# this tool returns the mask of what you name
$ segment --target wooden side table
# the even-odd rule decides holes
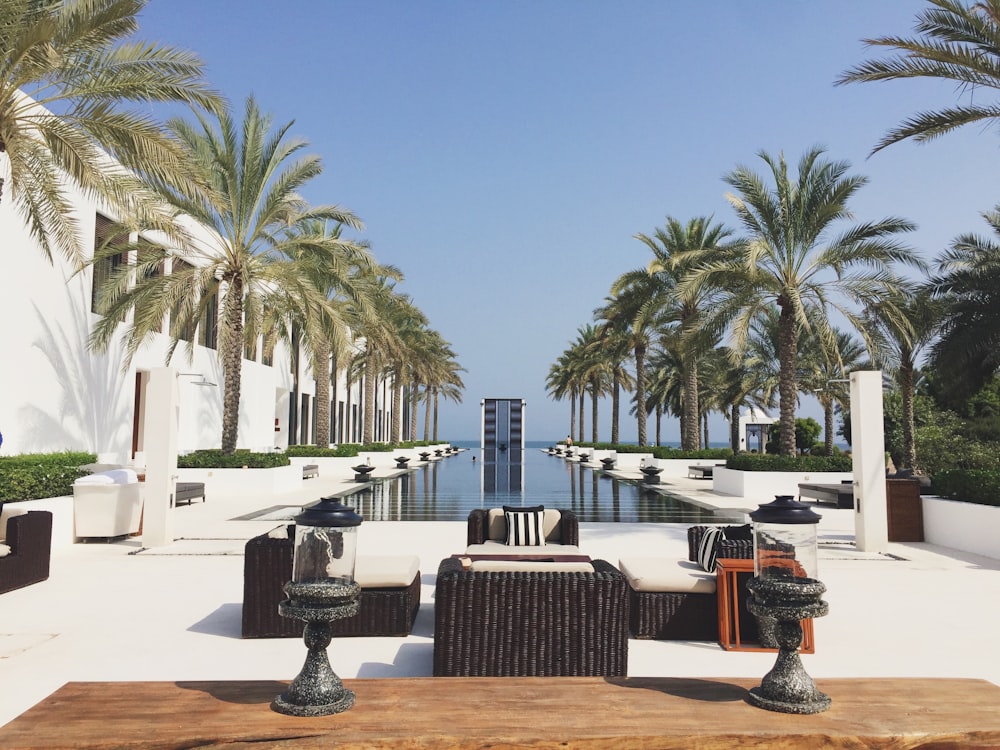
[[[744,559],[718,558],[716,562],[719,642],[725,650],[742,651],[761,651],[776,652],[777,649],[764,647],[755,641],[744,640],[741,634],[740,620],[742,609],[745,616],[752,616],[745,612],[746,587],[740,583],[754,573],[754,560]],[[814,653],[815,648],[812,619],[802,619],[803,637],[800,653]]]

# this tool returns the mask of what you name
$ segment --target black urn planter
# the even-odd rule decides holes
[[[355,472],[355,481],[370,481],[370,474],[374,471],[374,467],[369,465],[358,465],[350,468]]]

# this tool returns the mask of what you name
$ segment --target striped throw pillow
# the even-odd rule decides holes
[[[711,573],[715,572],[717,553],[717,543],[723,534],[722,529],[718,527],[713,527],[706,530],[701,540],[698,552],[698,563],[704,570]]]
[[[504,506],[504,512],[507,528],[506,544],[520,546],[545,546],[545,539],[543,525],[544,509],[540,506],[528,508],[517,508]]]

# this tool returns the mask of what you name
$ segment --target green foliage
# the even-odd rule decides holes
[[[228,455],[224,454],[221,449],[207,449],[193,452],[184,456],[178,456],[178,468],[249,468],[272,468],[289,465],[290,461],[285,453],[278,452],[268,453],[258,453],[247,450],[237,450],[234,454]]]
[[[623,445],[603,442],[596,443],[581,443],[574,447],[578,449],[585,448],[596,450],[614,450],[619,453],[651,453],[656,459],[686,459],[690,458],[707,459],[721,459],[730,457],[734,454],[730,448],[715,448],[686,451],[676,448],[665,446],[639,446],[627,444]]]
[[[964,470],[953,469],[939,471],[933,478],[933,492],[941,497],[966,502],[1000,507],[1000,470]]]
[[[321,448],[315,445],[291,445],[286,449],[285,454],[291,457],[353,457],[358,455],[358,444],[342,444],[335,448]]]
[[[801,453],[813,451],[823,429],[821,424],[811,417],[799,417],[795,422],[795,448]],[[778,453],[778,447],[781,443],[781,426],[777,421],[771,429],[771,438],[763,448],[769,453]]]
[[[14,501],[66,496],[71,495],[73,482],[78,478],[88,473],[79,467],[96,461],[96,455],[91,453],[67,451],[53,454],[24,454],[0,458],[0,501]]]
[[[742,453],[727,459],[727,468],[745,471],[769,471],[818,472],[852,472],[853,466],[851,457],[846,455],[823,456],[813,455],[788,456],[784,455],[758,454],[750,454]]]

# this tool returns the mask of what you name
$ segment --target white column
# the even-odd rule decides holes
[[[856,545],[859,550],[875,552],[886,552],[888,542],[882,386],[882,375],[880,371],[857,371],[850,374],[850,402],[855,514],[855,529]]]
[[[145,547],[163,546],[173,542],[173,499],[176,487],[177,461],[177,438],[179,419],[179,400],[178,377],[176,370],[164,367],[152,369],[148,375],[145,401],[146,405],[143,438],[146,457],[146,474],[142,542]]]

